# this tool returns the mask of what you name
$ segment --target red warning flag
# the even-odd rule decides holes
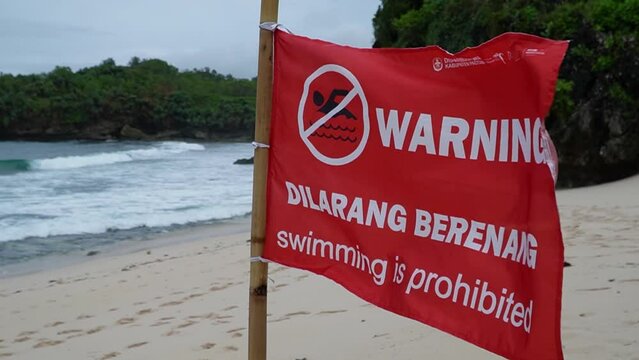
[[[267,222],[264,258],[324,275],[365,300],[390,311],[428,324],[502,356],[515,359],[561,359],[560,323],[563,247],[555,196],[556,155],[543,123],[553,99],[558,70],[569,43],[516,33],[506,33],[479,46],[451,54],[435,46],[416,49],[356,49],[275,31],[273,107],[267,191]]]

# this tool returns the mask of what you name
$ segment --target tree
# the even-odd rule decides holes
[[[0,75],[0,139],[97,139],[121,136],[121,129],[126,125],[139,129],[152,136],[168,131],[181,137],[186,137],[196,133],[205,133],[212,137],[231,136],[250,136],[254,114],[256,82],[220,74],[208,68],[202,70],[182,71],[160,59],[141,59],[133,56],[127,66],[118,66],[113,59],[106,59],[98,65],[73,72],[69,67],[58,67],[46,74],[13,76],[9,74]]]

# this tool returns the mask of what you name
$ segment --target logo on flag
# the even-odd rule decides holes
[[[441,71],[443,68],[443,62],[441,58],[439,57],[435,57],[432,62],[433,66],[433,69],[437,72]]]

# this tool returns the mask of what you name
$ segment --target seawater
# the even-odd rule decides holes
[[[251,209],[252,166],[232,164],[235,160],[252,156],[252,147],[247,143],[199,143],[168,141],[164,142],[62,142],[52,143],[30,142],[0,142],[0,266],[51,254],[62,254],[164,231],[169,228],[204,222],[211,222],[247,215]]]

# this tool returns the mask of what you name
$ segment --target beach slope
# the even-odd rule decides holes
[[[221,233],[211,225],[164,234],[160,240],[131,253],[99,256],[85,262],[48,271],[0,279],[0,359],[245,359],[247,350],[248,258],[248,221]],[[557,192],[566,249],[566,261],[571,265],[565,268],[562,329],[566,359],[639,359],[639,176],[608,184]],[[269,277],[269,359],[465,359],[493,359],[498,357],[434,329],[367,304],[331,281],[304,271],[271,265]]]

